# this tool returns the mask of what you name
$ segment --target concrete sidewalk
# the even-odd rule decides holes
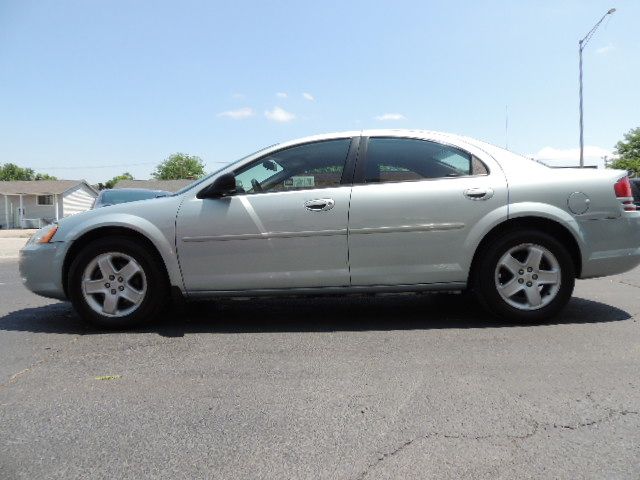
[[[20,249],[25,245],[28,239],[26,238],[0,238],[0,260],[7,259],[13,259],[18,258],[18,253]]]
[[[0,229],[0,239],[7,238],[28,238],[32,236],[38,229]]]
[[[19,249],[24,246],[27,241],[37,230],[35,229],[2,229],[0,232],[0,260],[7,259],[13,259],[18,258]]]

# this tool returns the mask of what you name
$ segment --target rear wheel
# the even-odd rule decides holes
[[[168,283],[163,270],[154,256],[147,251],[143,246],[127,237],[113,237],[95,241],[89,244],[77,255],[70,267],[68,281],[68,292],[73,305],[83,318],[99,327],[114,328],[131,327],[151,320],[159,314],[165,305],[168,294]]]
[[[545,233],[533,230],[511,231],[499,238],[483,249],[474,270],[473,285],[480,302],[494,315],[516,322],[539,321],[549,318],[556,314],[566,305],[572,294],[575,282],[575,269],[571,256],[566,248],[553,237]]]

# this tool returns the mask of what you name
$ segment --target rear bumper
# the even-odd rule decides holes
[[[583,265],[582,274],[580,278],[584,279],[619,274],[631,270],[640,264],[640,248],[635,249],[611,251],[603,252],[597,252],[598,258],[591,258],[588,262]]]
[[[587,241],[587,245],[591,246],[591,251],[583,255],[583,263],[580,278],[584,279],[624,273],[640,265],[640,212],[633,212],[616,219],[586,222],[581,225]]]
[[[19,269],[21,278],[26,288],[40,296],[62,300],[67,300],[62,283],[62,268],[64,256],[65,246],[64,242],[53,242],[45,244],[28,244],[19,252]]]

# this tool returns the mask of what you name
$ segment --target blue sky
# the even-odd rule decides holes
[[[12,162],[64,178],[85,178],[91,182],[104,181],[126,170],[138,178],[148,178],[155,165],[171,153],[179,151],[202,156],[210,170],[266,145],[311,134],[362,128],[420,128],[466,134],[500,145],[505,145],[505,105],[509,110],[509,149],[520,153],[569,159],[577,156],[578,139],[577,42],[611,6],[619,10],[603,23],[585,51],[585,142],[592,158],[610,150],[627,130],[640,126],[640,2],[635,0],[499,1],[316,1],[312,2],[120,1],[52,1],[0,0],[0,163]]]

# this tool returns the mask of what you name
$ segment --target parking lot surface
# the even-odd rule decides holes
[[[168,315],[147,328],[129,332],[101,332],[85,326],[67,303],[46,300],[29,293],[20,283],[15,259],[0,261],[0,479],[73,478],[211,478],[240,479],[597,478],[638,479],[640,473],[640,268],[621,276],[577,282],[575,296],[561,316],[546,324],[514,325],[488,318],[473,301],[462,295],[443,294],[303,299],[274,299],[199,303]]]

